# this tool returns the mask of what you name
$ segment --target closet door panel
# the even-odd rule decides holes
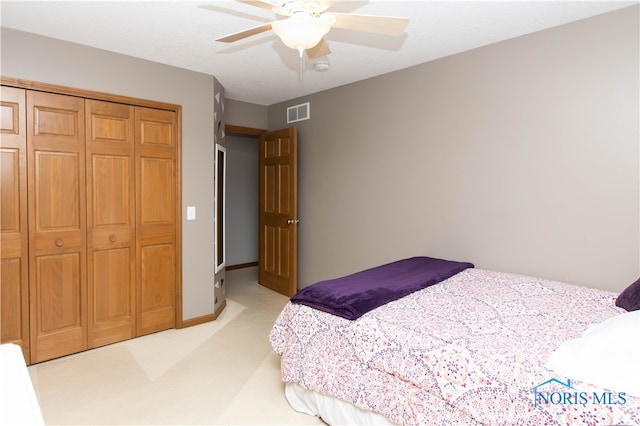
[[[81,188],[80,163],[80,152],[60,152],[44,150],[37,150],[35,154],[34,171],[36,208],[35,213],[35,220],[36,230],[39,234],[39,240],[46,244],[49,238],[57,238],[60,231],[70,231],[76,238],[80,235],[77,231],[81,228],[82,208],[78,202],[84,191],[84,187]]]
[[[157,245],[145,244],[141,251],[141,262],[143,266],[140,287],[141,301],[140,299],[141,322],[139,326],[141,334],[173,327],[175,315],[174,308],[174,299],[175,273],[174,269],[175,257],[173,244],[163,244]]]
[[[38,328],[45,333],[54,333],[67,329],[72,329],[81,326],[81,293],[80,289],[81,273],[80,257],[77,252],[60,255],[56,254],[48,256],[38,256],[35,267],[36,275],[40,277],[47,277],[49,280],[37,280],[38,289],[37,290],[40,295],[39,302]]]
[[[127,247],[122,249],[92,250],[92,262],[89,267],[92,272],[88,279],[91,283],[90,316],[90,324],[89,347],[95,347],[128,339],[134,337],[135,327],[132,306],[132,295],[135,294],[130,269],[131,250]]]
[[[141,168],[140,172],[141,188],[144,190],[141,195],[141,204],[140,219],[142,224],[147,225],[147,232],[170,232],[173,226],[174,220],[175,195],[164,189],[174,186],[173,177],[174,173],[173,160],[162,158],[142,158],[140,164]]]
[[[26,118],[25,120],[26,97],[25,90],[2,86],[0,94],[0,172],[1,176],[0,187],[0,336],[0,343],[14,343],[21,346],[25,360],[29,363],[30,347],[29,343],[28,252],[27,183]]]
[[[135,198],[134,127],[133,123],[134,106],[91,100],[86,100],[87,142],[87,218],[88,238],[87,243],[88,263],[89,323],[88,332],[89,348],[95,347],[131,338],[135,336],[135,228]]]
[[[21,270],[22,263],[20,257],[2,259],[0,266],[0,278],[2,282],[0,293],[0,307],[2,315],[2,324],[0,336],[2,343],[13,343],[20,344],[23,336],[23,306],[22,302],[23,296],[21,290],[22,271]]]
[[[38,362],[87,349],[86,265],[85,160],[84,99],[74,97],[27,91],[27,145],[29,168],[28,172],[29,248],[31,362]]]
[[[137,250],[139,262],[137,275],[138,279],[138,301],[137,305],[138,321],[137,333],[141,335],[175,327],[176,255],[176,165],[177,121],[175,112],[145,108],[136,108],[136,117],[137,227]]]

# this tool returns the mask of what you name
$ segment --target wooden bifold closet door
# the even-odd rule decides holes
[[[0,342],[17,344],[21,346],[26,361],[30,363],[29,326],[28,236],[27,199],[27,175],[26,164],[27,160],[26,143],[26,95],[24,89],[2,87],[0,116],[1,120],[0,155],[0,171],[1,175],[0,196]]]
[[[87,230],[88,274],[88,347],[91,348],[135,337],[135,290],[136,258],[135,205],[134,106],[91,100],[86,100],[87,154]]]
[[[29,261],[31,362],[37,362],[84,350],[87,346],[86,216],[84,99],[33,91],[27,91],[28,206],[29,222]]]
[[[139,262],[137,281],[137,334],[142,335],[174,327],[175,322],[176,237],[176,148],[176,123],[175,114],[167,111],[145,108],[136,108],[136,164],[137,230],[137,258]]]
[[[34,363],[162,330],[176,327],[178,216],[178,119],[175,111],[2,86],[2,142],[0,149],[2,172],[0,200],[2,272],[1,341],[20,344],[28,363]]]

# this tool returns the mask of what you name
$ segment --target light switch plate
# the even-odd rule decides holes
[[[187,209],[187,220],[195,220],[196,218],[196,210],[195,206],[188,206]]]

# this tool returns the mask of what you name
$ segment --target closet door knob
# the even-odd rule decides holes
[[[117,241],[117,238],[115,234],[113,234],[109,236],[109,240],[112,244],[113,243]]]
[[[61,239],[56,239],[55,244],[58,247],[62,247],[64,245],[64,241]]]

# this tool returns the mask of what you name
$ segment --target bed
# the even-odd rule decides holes
[[[615,304],[617,294],[538,278],[479,269],[470,264],[406,294],[392,294],[388,300],[350,315],[336,311],[336,306],[319,306],[292,298],[277,318],[269,336],[273,348],[281,357],[281,376],[287,398],[294,409],[319,416],[329,424],[401,424],[405,425],[544,424],[613,424],[640,425],[640,380],[639,372],[640,311],[629,312]],[[332,289],[342,288],[356,277],[356,287],[364,281],[376,280],[380,270],[417,259],[433,259],[420,257],[405,259],[335,280],[330,280],[310,286],[333,285]],[[359,288],[353,294],[370,294]],[[396,274],[397,267],[381,281]],[[343,293],[335,301],[346,300]]]
[[[36,426],[45,425],[40,407],[22,351],[21,347],[13,343],[0,344],[0,425],[8,425],[17,426],[21,425]]]

